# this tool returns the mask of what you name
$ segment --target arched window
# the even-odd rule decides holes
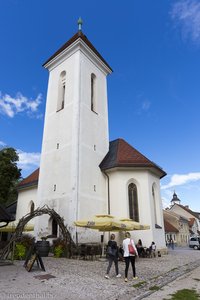
[[[128,186],[128,190],[129,204],[129,217],[135,221],[139,222],[139,215],[138,202],[137,187],[134,183],[130,183]]]
[[[91,110],[95,112],[97,112],[97,108],[96,97],[96,78],[95,74],[92,73],[91,76]]]
[[[31,201],[30,206],[30,213],[33,213],[35,206],[33,201]]]
[[[56,237],[57,237],[58,231],[58,225],[56,220],[54,218],[52,221],[52,235]]]
[[[60,75],[59,81],[58,94],[57,111],[62,110],[64,108],[66,92],[66,72],[64,71],[62,71]]]

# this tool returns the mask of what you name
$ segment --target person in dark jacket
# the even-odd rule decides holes
[[[119,278],[121,277],[121,274],[119,274],[118,261],[118,249],[117,244],[115,240],[115,234],[111,234],[110,241],[109,239],[108,245],[108,249],[107,253],[108,255],[108,264],[107,271],[105,277],[107,279],[109,279],[109,273],[113,263],[113,261],[115,265],[116,277]]]

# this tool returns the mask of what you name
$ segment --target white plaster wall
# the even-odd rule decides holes
[[[135,231],[131,233],[136,243],[139,238],[142,239],[144,245],[148,247],[153,240],[155,242],[158,248],[165,248],[164,227],[163,223],[162,208],[161,200],[160,195],[157,200],[159,209],[157,209],[158,217],[160,221],[160,225],[163,229],[155,229],[155,223],[154,212],[152,194],[152,184],[156,183],[159,188],[159,178],[158,178],[148,171],[142,170],[128,170],[124,169],[124,170],[113,171],[109,173],[110,181],[110,197],[111,215],[121,218],[129,218],[128,188],[128,184],[132,182],[136,184],[138,193],[139,218],[141,224],[151,225],[149,230]],[[120,234],[118,238],[122,239],[124,235]]]
[[[99,165],[105,156],[109,149],[108,124],[107,97],[107,90],[106,75],[83,54],[82,53],[81,62],[81,89],[80,134],[80,138],[79,149],[80,153],[79,162],[80,173],[79,180],[79,189],[81,202],[79,202],[78,216],[79,220],[84,215],[91,216],[95,214],[105,213],[106,186],[105,177],[100,170]],[[91,74],[94,73],[96,77],[96,99],[97,107],[96,112],[91,111]]]
[[[16,220],[18,220],[27,214],[30,213],[30,206],[32,201],[35,205],[36,208],[37,194],[37,186],[26,189],[23,189],[18,192],[17,210],[16,213]],[[35,220],[34,218],[28,223],[33,224],[34,224]]]
[[[78,49],[74,53],[50,69],[45,118],[38,190],[38,201],[37,205],[41,207],[46,204],[53,208],[64,217],[65,223],[69,228],[74,238],[76,229],[73,225],[74,221],[85,216],[90,217],[95,214],[105,212],[106,190],[106,181],[104,176],[99,169],[99,164],[109,150],[108,129],[107,94],[106,77],[106,73],[100,68],[98,64],[91,59]],[[66,85],[65,104],[64,108],[57,113],[58,85],[59,79],[61,71],[66,71]],[[97,100],[97,114],[91,111],[91,97],[90,93],[91,87],[91,73],[96,74]],[[42,228],[48,228],[48,215],[37,220],[35,228],[37,232]],[[59,142],[59,149],[56,148]],[[56,184],[56,191],[53,190]]]

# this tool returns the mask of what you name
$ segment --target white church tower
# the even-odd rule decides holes
[[[108,122],[107,95],[107,75],[113,71],[106,62],[82,32],[82,22],[80,18],[78,22],[79,28],[77,33],[42,65],[49,71],[49,77],[43,138],[38,189],[37,207],[41,207],[46,204],[51,208],[54,208],[64,219],[65,224],[71,229],[72,236],[75,240],[75,233],[73,222],[78,219],[85,219],[96,214],[105,213],[107,206],[105,199],[107,198],[106,190],[106,179],[99,166],[109,149]],[[36,219],[35,230],[37,236],[41,229],[51,233],[52,223],[48,216],[44,215]]]

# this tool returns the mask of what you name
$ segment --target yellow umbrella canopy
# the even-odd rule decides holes
[[[83,227],[92,229],[96,229],[102,231],[111,231],[113,227],[112,222],[113,224],[114,217],[110,215],[95,215],[94,217],[88,220],[83,220],[75,221],[74,224],[79,227]]]
[[[131,230],[129,231],[136,230],[146,230],[150,229],[150,226],[149,225],[145,225],[141,224],[138,222],[134,221],[131,219],[120,219],[120,220],[125,227],[126,225],[127,230]]]
[[[92,229],[96,229],[100,231],[123,231],[142,230],[146,230],[150,228],[151,227],[147,225],[143,225],[130,219],[118,219],[113,216],[109,215],[96,215],[95,217],[90,220],[82,220],[74,222],[75,225],[79,227],[83,227]]]
[[[15,232],[16,229],[18,224],[19,220],[15,220],[17,221],[10,222],[7,226],[0,228],[0,232]],[[25,225],[23,231],[24,232],[33,231],[34,229],[34,225],[29,223]]]

